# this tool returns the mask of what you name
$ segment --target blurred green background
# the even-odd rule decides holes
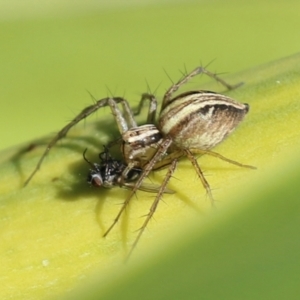
[[[165,71],[173,80],[177,80],[185,66],[189,70],[200,64],[207,64],[214,60],[209,69],[222,73],[232,73],[295,53],[299,51],[300,1],[111,1],[2,1],[0,12],[0,85],[1,137],[0,148],[4,148],[30,140],[58,130],[81,109],[92,102],[87,90],[97,98],[102,98],[110,94],[117,95],[124,95],[134,103],[138,101],[139,95],[147,89],[147,82],[153,91],[158,87],[157,95],[161,96],[170,83]]]

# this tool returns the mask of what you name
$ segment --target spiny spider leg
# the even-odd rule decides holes
[[[127,101],[126,100],[121,102],[123,107],[124,115],[126,121],[128,122],[126,130],[120,131],[121,134],[127,130],[128,130],[128,128],[137,127],[137,124],[133,116],[133,113]]]
[[[168,103],[171,99],[173,94],[183,85],[193,78],[194,77],[199,74],[205,74],[210,77],[214,79],[218,82],[225,86],[228,90],[231,90],[236,88],[242,85],[244,83],[239,83],[235,85],[231,85],[226,82],[218,76],[202,67],[198,67],[185,76],[176,83],[171,86],[167,91],[164,96],[162,103],[161,112],[163,109]]]
[[[163,193],[165,193],[165,190],[168,183],[177,166],[177,159],[174,159],[169,167],[168,172],[165,177],[159,190],[150,208],[149,212],[146,216],[146,218],[142,226],[139,230],[139,232],[135,239],[134,243],[133,243],[127,256],[126,259],[127,260],[129,259],[133,251],[137,245],[150,220],[153,216],[162,197]]]
[[[139,115],[144,105],[145,101],[149,101],[149,106],[147,119],[147,123],[152,124],[156,123],[155,122],[157,107],[157,100],[155,96],[151,94],[145,93],[143,93],[140,101],[136,113],[135,111],[134,115]]]
[[[209,197],[213,207],[214,205],[214,200],[211,191],[210,186],[203,173],[194,155],[195,154],[205,154],[213,156],[232,164],[237,165],[237,166],[252,169],[256,169],[256,167],[249,165],[242,164],[238,162],[234,161],[223,156],[218,153],[211,151],[207,150],[193,149],[188,149],[190,150],[185,150],[186,155],[191,162],[196,171],[196,172],[200,179],[202,183],[202,184],[206,191]]]
[[[183,157],[186,154],[181,150],[175,150],[175,151],[170,153],[165,156],[159,161],[156,163],[153,169],[154,170],[160,170],[165,168],[171,164],[172,164],[173,160],[177,160]]]
[[[211,204],[214,208],[214,200],[211,191],[210,186],[203,173],[196,159],[192,153],[188,150],[186,149],[185,151],[186,155],[191,162],[197,174],[200,179],[203,186],[204,187],[211,202]]]
[[[190,148],[192,149],[188,149],[193,153],[195,153],[204,155],[204,154],[219,158],[220,159],[229,163],[236,165],[240,167],[252,169],[257,169],[256,167],[249,165],[243,164],[233,160],[229,159],[218,153],[214,152],[210,150],[206,150],[196,149]]]
[[[130,192],[123,204],[116,217],[111,225],[104,234],[103,236],[106,237],[109,233],[112,230],[119,220],[121,216],[130,202],[130,201],[134,195],[141,185],[143,181],[149,174],[154,167],[157,161],[161,160],[160,159],[166,152],[169,146],[171,145],[172,141],[171,139],[165,138],[155,154],[152,158],[146,166],[145,164],[143,171]]]
[[[51,140],[40,159],[37,164],[35,168],[31,174],[25,182],[24,185],[25,186],[30,182],[33,177],[40,168],[46,156],[52,147],[61,139],[66,136],[68,132],[73,126],[93,113],[102,107],[109,106],[111,109],[118,125],[119,130],[121,134],[128,130],[128,126],[116,104],[117,103],[127,103],[126,99],[119,97],[115,97],[113,98],[106,98],[96,101],[96,103],[83,109],[75,118],[58,132],[55,137]],[[129,105],[123,104],[125,108]],[[133,122],[135,123],[132,117]]]

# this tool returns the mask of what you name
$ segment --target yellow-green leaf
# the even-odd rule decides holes
[[[1,239],[0,243],[2,298],[33,299],[62,294],[91,279],[93,272],[96,283],[83,290],[78,299],[97,296],[103,299],[129,298],[158,299],[169,298],[244,299],[291,299],[298,294],[299,246],[298,238],[299,218],[299,195],[300,95],[300,55],[296,55],[225,78],[231,82],[244,81],[244,86],[226,94],[250,105],[250,112],[235,133],[215,150],[225,156],[243,163],[255,165],[257,170],[242,169],[211,157],[205,156],[198,159],[213,190],[217,203],[217,211],[212,210],[204,191],[189,162],[185,160],[181,161],[169,187],[176,191],[176,195],[165,195],[132,258],[127,265],[123,265],[123,259],[153,200],[153,194],[139,191],[123,219],[105,240],[102,235],[116,215],[128,191],[117,188],[113,190],[95,189],[86,185],[86,174],[89,167],[82,158],[83,149],[89,148],[89,159],[96,160],[101,148],[117,131],[110,112],[99,113],[99,122],[75,127],[65,140],[52,149],[45,162],[28,187],[22,189],[22,183],[33,169],[45,146],[46,139],[2,152],[0,201]],[[157,183],[161,182],[166,170],[152,174],[151,180]],[[210,83],[205,88],[221,90],[217,83]]]

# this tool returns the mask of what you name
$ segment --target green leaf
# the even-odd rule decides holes
[[[225,78],[230,82],[244,81],[244,86],[227,94],[240,101],[250,104],[250,113],[235,133],[215,150],[225,156],[243,163],[255,165],[257,170],[242,169],[206,155],[198,160],[211,186],[217,202],[217,211],[212,210],[204,191],[189,162],[182,159],[169,187],[176,191],[176,195],[165,195],[155,215],[129,263],[124,266],[123,259],[135,236],[153,200],[153,194],[139,191],[122,221],[105,240],[101,237],[116,215],[122,201],[129,191],[117,188],[109,191],[90,188],[85,181],[86,173],[89,168],[82,158],[83,149],[89,148],[89,158],[96,161],[100,145],[105,143],[118,131],[108,111],[106,119],[99,114],[99,122],[75,127],[65,140],[53,148],[42,167],[28,187],[22,189],[22,184],[33,168],[44,149],[46,138],[26,146],[2,152],[1,172],[2,176],[0,209],[1,233],[0,253],[2,260],[2,298],[10,296],[15,299],[40,298],[62,294],[80,284],[89,286],[71,298],[131,299],[135,298],[152,299],[181,298],[224,299],[293,299],[298,295],[299,245],[298,239],[299,217],[299,196],[300,92],[299,86],[300,72],[300,55],[296,55]],[[165,174],[164,170],[152,174],[151,180],[159,184]],[[204,87],[214,90],[221,89],[215,82]],[[96,283],[89,285],[93,272]]]

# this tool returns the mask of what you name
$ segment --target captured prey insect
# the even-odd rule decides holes
[[[109,152],[108,148],[104,146],[104,151],[99,154],[100,163],[93,163],[88,160],[85,155],[87,150],[86,148],[83,154],[84,159],[91,167],[88,174],[87,181],[90,184],[95,187],[100,187],[111,188],[120,185],[121,176],[126,166],[122,161],[113,158]],[[142,170],[138,168],[133,168],[127,175],[124,181],[124,186],[132,187],[132,183],[141,175]]]
[[[40,167],[45,157],[58,140],[62,139],[73,126],[100,108],[106,106],[110,106],[121,135],[121,150],[125,167],[118,180],[121,187],[130,177],[130,172],[136,168],[141,170],[134,183],[119,212],[111,225],[104,234],[105,237],[117,223],[135,193],[139,189],[150,172],[168,166],[168,171],[160,187],[143,224],[128,255],[130,256],[153,215],[170,179],[176,168],[178,160],[183,157],[187,157],[191,162],[213,205],[213,197],[208,183],[196,159],[194,154],[207,154],[218,158],[241,167],[254,168],[229,159],[211,150],[215,146],[222,142],[238,125],[249,111],[249,105],[240,103],[222,94],[204,90],[188,91],[173,97],[174,93],[183,85],[198,74],[205,74],[214,79],[230,90],[240,85],[231,86],[215,74],[202,67],[198,67],[186,75],[167,90],[163,98],[159,117],[156,123],[157,99],[151,94],[146,93],[142,95],[136,114],[139,114],[146,101],[148,101],[148,114],[146,124],[138,127],[128,101],[121,97],[112,97],[99,100],[94,104],[87,107],[80,113],[56,135],[48,145],[34,170],[25,183],[27,185]],[[123,112],[119,108],[118,104],[122,104]]]
[[[103,188],[123,187],[129,189],[133,188],[137,179],[140,175],[143,169],[137,168],[132,168],[128,173],[126,178],[122,178],[122,174],[126,167],[126,165],[123,161],[113,158],[110,153],[108,147],[104,146],[104,151],[99,154],[100,163],[93,163],[87,159],[86,155],[87,149],[83,152],[83,158],[91,167],[88,174],[87,178],[87,182],[91,185],[98,188],[105,187]],[[148,192],[153,192],[157,193],[160,187],[153,184],[148,184],[144,182],[138,189]],[[169,189],[166,189],[165,192],[170,194],[175,192]]]

